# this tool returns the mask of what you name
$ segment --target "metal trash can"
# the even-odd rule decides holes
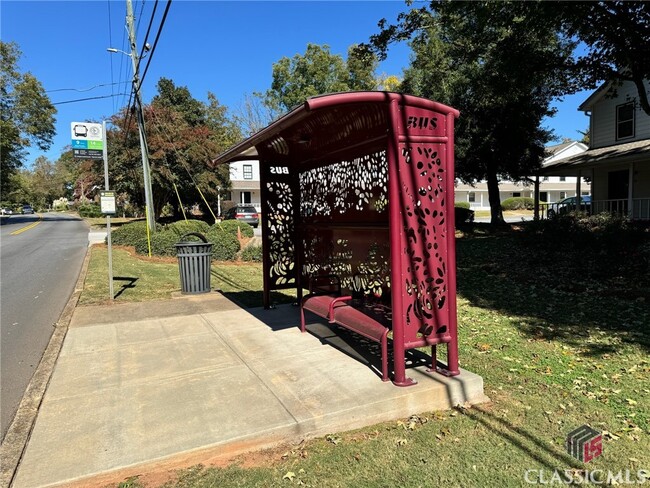
[[[185,294],[197,294],[210,292],[210,272],[212,243],[209,243],[203,234],[191,232],[182,236],[181,241],[175,244],[178,260],[181,284],[181,292]],[[193,236],[202,240],[204,242],[189,241],[184,238]]]

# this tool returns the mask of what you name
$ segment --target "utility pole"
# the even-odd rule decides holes
[[[139,68],[139,56],[137,50],[133,11],[131,0],[126,0],[127,10],[127,16],[126,18],[131,50],[130,56],[132,60],[133,68],[133,86],[135,97],[135,107],[139,131],[144,179],[145,200],[147,221],[150,231],[155,233],[155,225],[151,183],[148,147],[146,138],[140,91]]]

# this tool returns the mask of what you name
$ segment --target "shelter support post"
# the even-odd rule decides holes
[[[447,375],[452,376],[460,374],[459,366],[457,332],[457,297],[456,292],[457,280],[455,227],[454,196],[454,180],[455,174],[454,169],[455,165],[454,152],[454,128],[455,118],[449,114],[446,118],[447,129],[446,160],[446,186],[447,200],[450,204],[446,216],[447,259],[448,277],[447,282],[448,304],[448,326],[451,339],[447,346]]]
[[[390,104],[390,111],[392,132],[388,138],[387,149],[389,204],[389,222],[391,269],[391,283],[403,283],[402,266],[402,242],[401,235],[403,226],[400,209],[403,204],[399,182],[399,153],[398,130],[400,126],[400,114],[398,102],[394,99]],[[414,380],[406,377],[405,358],[405,344],[404,317],[399,313],[393,313],[393,362],[394,374],[393,383],[398,386],[410,386],[416,384]],[[402,293],[394,293],[392,299],[392,306],[394,311],[401,311],[403,307]]]

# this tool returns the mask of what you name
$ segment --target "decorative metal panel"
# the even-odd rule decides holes
[[[309,170],[300,174],[301,217],[304,222],[325,221],[376,222],[387,222],[388,193],[387,182],[387,164],[385,150],[348,161],[342,161]]]
[[[425,143],[408,143],[399,145],[399,175],[402,198],[401,212],[403,225],[403,231],[401,235],[402,277],[403,281],[402,296],[404,309],[400,313],[405,319],[404,342],[416,341],[424,336],[448,333],[449,319],[448,287],[447,282],[449,265],[448,260],[446,214],[453,211],[453,198],[448,198],[445,186],[446,171],[445,156],[445,144]]]
[[[340,277],[342,286],[349,290],[363,290],[376,296],[388,295],[390,267],[389,262],[390,254],[388,234],[387,160],[385,150],[347,161],[341,161],[300,173],[300,195],[303,248],[305,253],[303,275],[307,278],[316,274],[335,274]]]
[[[294,240],[295,233],[294,210],[294,196],[289,171],[286,166],[268,166],[263,168],[264,174],[264,190],[263,207],[264,221],[266,226],[268,254],[268,268],[265,269],[270,289],[282,288],[287,285],[296,283],[295,255],[296,251]]]

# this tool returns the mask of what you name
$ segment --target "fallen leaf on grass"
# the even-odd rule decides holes
[[[336,445],[341,442],[341,439],[342,438],[331,435],[327,435],[326,438],[327,441],[335,445]]]
[[[602,435],[605,439],[612,440],[619,440],[620,438],[619,436],[615,434],[605,430],[602,431]]]
[[[296,477],[296,475],[295,473],[290,471],[285,474],[282,479],[284,480],[287,479],[291,481]]]
[[[396,444],[399,448],[399,446],[403,446],[407,445],[408,442],[407,439],[398,439],[396,442]]]

